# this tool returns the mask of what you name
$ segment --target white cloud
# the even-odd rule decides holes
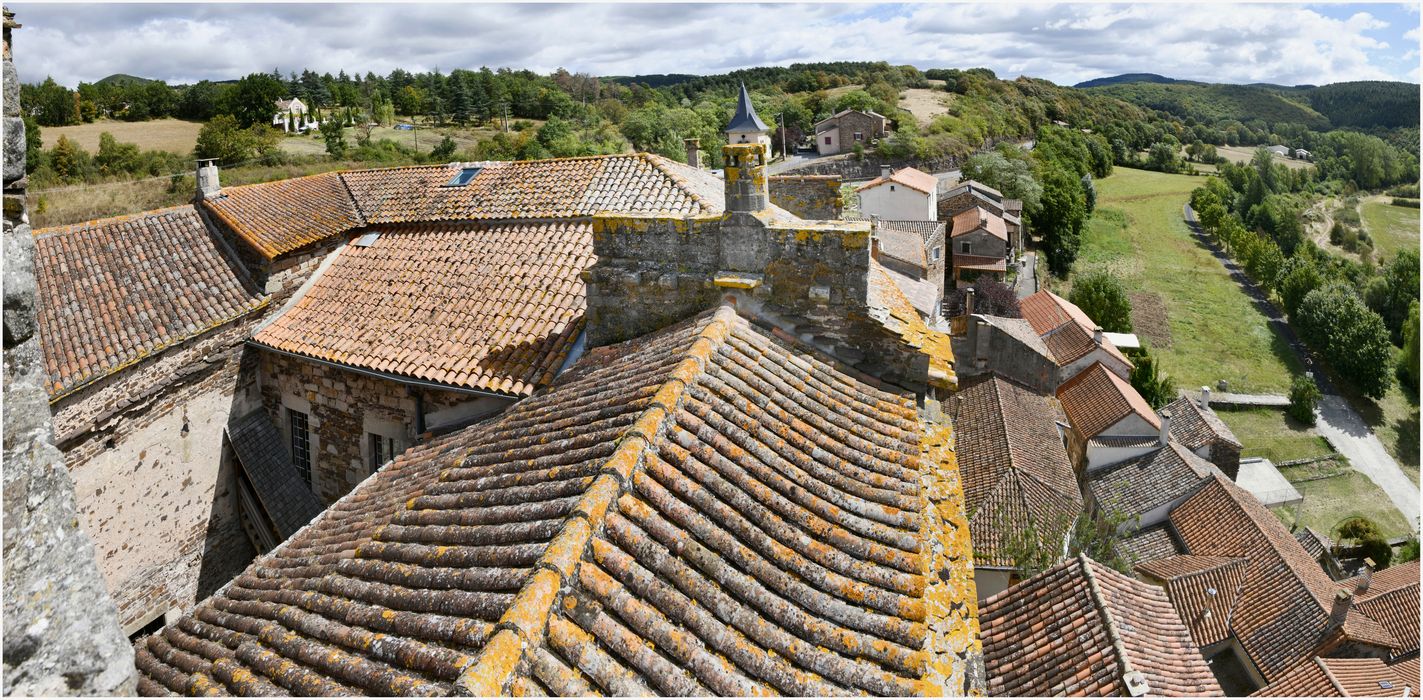
[[[1065,83],[1124,72],[1152,72],[1180,78],[1229,82],[1324,83],[1345,80],[1396,78],[1383,66],[1396,64],[1408,47],[1395,50],[1369,35],[1387,26],[1366,10],[1338,20],[1305,6],[1273,4],[998,4],[911,5],[339,5],[12,5],[25,27],[16,36],[16,63],[29,82],[51,75],[68,85],[121,72],[182,82],[234,78],[254,71],[299,70],[376,72],[506,66],[546,71],[561,67],[607,75],[658,73],[713,73],[751,66],[827,60],[884,60],[926,67],[988,67],[1006,76],[1025,74]],[[1404,37],[1416,43],[1417,28]]]

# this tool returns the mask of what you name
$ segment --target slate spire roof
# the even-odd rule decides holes
[[[756,113],[748,92],[743,82],[740,86],[738,101],[735,113],[725,129],[726,133],[749,132],[769,132],[770,128],[762,121]]]
[[[489,421],[411,449],[364,482],[313,523],[179,621],[135,644],[142,694],[374,694],[730,695],[961,694],[945,670],[977,637],[967,542],[949,426],[919,417],[913,393],[868,384],[812,351],[774,339],[724,307],[633,341],[592,351],[548,388]]]

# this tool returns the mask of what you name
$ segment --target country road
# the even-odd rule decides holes
[[[1319,371],[1313,354],[1298,338],[1281,312],[1255,283],[1202,230],[1191,207],[1188,203],[1183,208],[1185,222],[1197,238],[1227,270],[1298,357],[1302,365],[1311,372],[1323,395],[1318,407],[1316,428],[1338,451],[1349,459],[1354,469],[1365,475],[1383,490],[1398,509],[1416,528],[1419,524],[1420,510],[1419,488],[1409,479],[1363,419],[1335,389],[1323,372]]]

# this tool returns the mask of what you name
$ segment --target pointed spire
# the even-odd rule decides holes
[[[743,82],[740,87],[740,93],[735,114],[725,130],[728,133],[735,133],[756,132],[767,133],[771,130],[756,114],[747,90]]]

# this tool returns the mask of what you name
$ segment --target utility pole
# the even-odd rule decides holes
[[[778,116],[780,120],[780,132],[782,144],[782,157],[783,161],[788,159],[789,155],[786,146],[786,133],[784,121],[784,112],[781,112]]]

